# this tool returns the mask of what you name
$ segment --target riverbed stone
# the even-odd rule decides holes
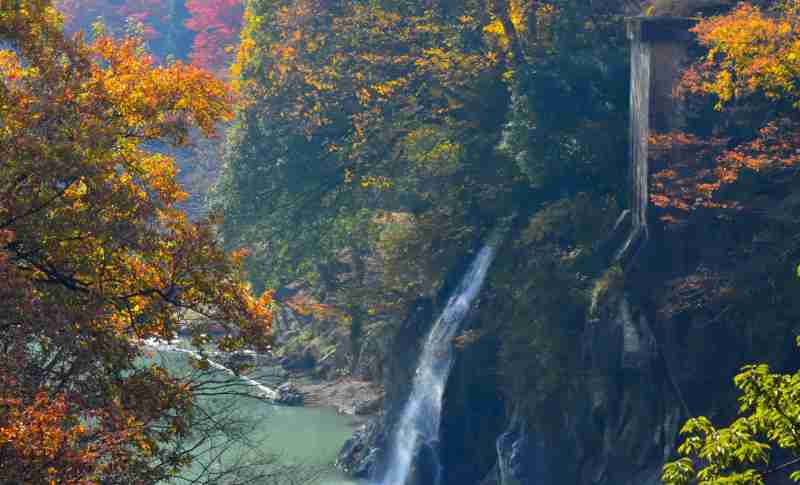
[[[291,382],[285,382],[276,388],[277,395],[274,401],[278,404],[293,406],[302,406],[304,401],[303,395]]]

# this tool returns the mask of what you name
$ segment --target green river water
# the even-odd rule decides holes
[[[277,467],[296,465],[302,471],[294,476],[265,481],[262,485],[306,483],[316,485],[354,485],[358,483],[347,478],[332,466],[339,449],[360,423],[357,417],[341,415],[329,408],[278,406],[245,396],[229,396],[224,398],[206,398],[204,404],[213,409],[222,410],[226,416],[234,416],[244,423],[243,429],[246,433],[246,442],[233,446],[225,453],[213,460],[224,466],[245,455],[250,456],[264,452],[272,456]],[[178,375],[189,371],[188,362],[191,356],[180,352],[161,349],[151,351],[148,361],[158,363]],[[251,386],[242,383],[240,379],[222,371],[212,373],[213,379],[237,385],[242,384],[239,389],[247,391]],[[274,387],[279,381],[261,376],[258,382]],[[313,470],[316,478],[307,482],[303,475],[308,470]],[[190,478],[203,473],[197,464],[189,473]],[[175,480],[175,484],[186,483],[186,480]]]

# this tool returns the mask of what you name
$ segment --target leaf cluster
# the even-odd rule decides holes
[[[800,445],[800,373],[787,374],[773,373],[766,364],[746,365],[734,380],[739,392],[739,417],[726,427],[717,429],[706,417],[691,418],[681,430],[684,440],[678,449],[681,458],[664,466],[663,479],[666,484],[696,484],[707,485],[720,484],[763,485],[768,475],[777,474],[787,476],[794,482],[800,481],[800,473],[796,469]]]
[[[173,339],[179,330],[198,336],[205,328],[188,328],[182,318],[188,311],[205,316],[225,331],[219,346],[229,351],[247,344],[264,348],[270,344],[271,293],[255,299],[242,279],[241,254],[227,254],[217,245],[214,219],[191,224],[177,206],[186,196],[175,180],[175,161],[152,146],[185,144],[193,126],[210,136],[219,122],[229,118],[232,96],[226,85],[204,70],[178,62],[158,66],[143,50],[141,38],[116,40],[100,34],[91,42],[64,34],[60,15],[48,0],[25,0],[0,8],[0,280],[0,476],[18,483],[155,483],[185,467],[192,458],[192,451],[175,445],[188,437],[195,410],[192,387],[157,366],[138,367],[143,339]]]

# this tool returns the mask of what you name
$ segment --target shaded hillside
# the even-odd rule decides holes
[[[339,372],[362,372],[385,381],[386,414],[352,445],[341,463],[361,472],[377,463],[407,394],[421,340],[481,241],[501,219],[513,218],[514,226],[489,276],[488,285],[463,334],[454,340],[462,352],[446,392],[441,451],[447,483],[473,483],[511,469],[522,483],[631,484],[658,483],[662,463],[673,456],[678,428],[692,414],[729,419],[735,407],[731,378],[743,363],[766,360],[783,369],[794,368],[796,265],[795,113],[790,65],[785,96],[746,87],[713,76],[734,68],[705,53],[719,45],[707,36],[679,48],[653,46],[675,70],[652,80],[660,96],[650,107],[655,117],[644,141],[649,150],[646,238],[623,258],[616,258],[630,220],[619,216],[632,207],[629,147],[630,53],[624,17],[639,7],[613,2],[410,2],[323,2],[287,1],[248,3],[235,72],[247,102],[230,134],[223,176],[216,193],[216,206],[227,215],[221,233],[229,247],[251,246],[251,277],[257,286],[301,290],[307,302],[336,313],[336,331],[314,345],[334,352]],[[679,6],[682,14],[725,12],[724,4]],[[682,39],[693,39],[686,18]]]

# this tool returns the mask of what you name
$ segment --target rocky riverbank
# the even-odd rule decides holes
[[[331,407],[341,414],[360,416],[366,416],[374,414],[380,410],[383,402],[383,389],[373,382],[343,377],[332,381],[302,382],[295,382],[294,386],[303,397],[304,406],[323,407]]]

